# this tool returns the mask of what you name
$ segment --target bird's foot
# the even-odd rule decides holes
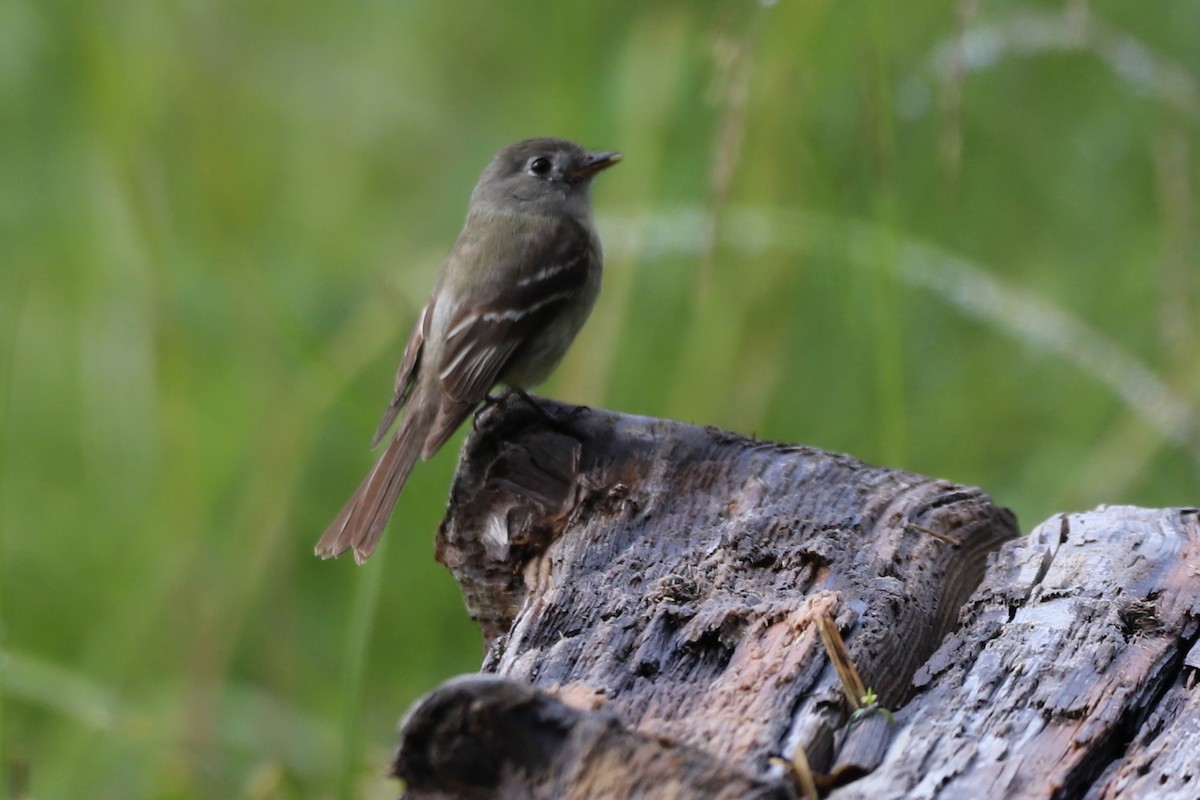
[[[499,395],[495,395],[490,392],[486,394],[481,402],[473,413],[473,417],[472,426],[473,430],[477,430],[479,425],[480,416],[485,413],[498,404],[506,400],[512,393],[512,389],[507,389]]]
[[[568,434],[569,425],[589,410],[587,406],[576,406],[566,413],[560,416],[554,415],[524,390],[519,388],[508,389],[508,392],[516,392],[522,399],[542,420],[547,426],[559,433]]]

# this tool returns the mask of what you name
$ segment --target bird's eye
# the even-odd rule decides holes
[[[530,174],[540,177],[547,175],[550,171],[552,165],[550,160],[544,157],[536,157],[530,161],[527,168]]]

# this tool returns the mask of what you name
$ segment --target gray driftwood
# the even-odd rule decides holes
[[[487,411],[465,446],[438,541],[438,557],[454,574],[488,645],[483,670],[498,677],[453,680],[419,702],[406,719],[395,767],[411,798],[788,797],[800,794],[793,766],[800,751],[832,797],[1131,797],[1147,786],[1178,791],[1193,787],[1198,735],[1188,648],[1196,642],[1198,578],[1196,515],[1185,511],[1112,510],[1052,519],[1032,539],[1009,543],[984,577],[987,556],[1017,534],[1014,517],[982,491],[809,448],[754,441],[712,429],[545,403],[557,426],[514,399]],[[822,616],[835,620],[862,680],[897,717],[892,725],[881,712],[854,717],[815,629]]]
[[[896,715],[897,725],[886,760],[874,773],[836,793],[836,798],[992,798],[1140,798],[1192,800],[1200,796],[1200,692],[1197,688],[1197,637],[1200,618],[1200,518],[1196,509],[1151,509],[1108,507],[1085,513],[1055,515],[1026,538],[1003,549],[982,585],[963,609],[962,624],[917,673],[913,682],[919,693]]]

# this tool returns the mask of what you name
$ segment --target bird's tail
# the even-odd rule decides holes
[[[352,547],[356,563],[363,564],[375,548],[414,465],[420,456],[437,411],[437,404],[422,402],[419,394],[409,405],[405,417],[387,448],[354,494],[324,533],[314,549],[321,558],[337,557]]]

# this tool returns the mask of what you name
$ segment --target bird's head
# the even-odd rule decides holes
[[[588,214],[590,209],[589,188],[594,175],[620,161],[621,154],[616,152],[593,153],[569,141],[553,138],[532,138],[506,147],[495,157],[482,174],[472,196],[472,209],[487,208],[491,210],[550,214],[559,213]]]

